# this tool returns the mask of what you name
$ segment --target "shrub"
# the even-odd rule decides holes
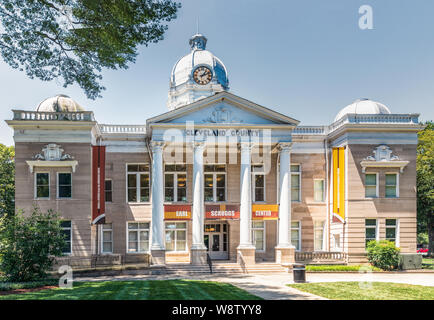
[[[0,272],[7,281],[20,282],[34,281],[46,278],[47,273],[52,267],[55,257],[62,255],[62,249],[66,243],[62,232],[60,216],[56,213],[50,210],[44,213],[35,207],[30,216],[23,216],[23,212],[19,212],[11,216],[5,216],[0,218]]]
[[[399,263],[399,257],[400,249],[396,247],[394,243],[390,241],[385,240],[377,241],[372,241],[368,242],[367,249],[367,256],[370,263],[374,266],[384,270],[392,270],[397,268]]]

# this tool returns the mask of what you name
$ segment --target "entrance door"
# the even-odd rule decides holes
[[[204,237],[204,242],[211,259],[215,260],[222,259],[228,259],[228,228],[227,223],[223,222],[224,223],[218,222],[220,223],[215,223],[205,224]]]

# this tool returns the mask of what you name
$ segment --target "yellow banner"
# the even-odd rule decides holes
[[[255,220],[277,220],[278,218],[279,209],[279,205],[275,204],[271,205],[263,204],[253,204],[252,207],[252,219]]]
[[[339,217],[343,220],[345,220],[345,150],[344,146],[339,148],[333,148],[332,152],[332,156],[333,172],[332,170],[333,178],[333,213]]]
[[[190,220],[191,218],[191,205],[165,205],[164,208],[164,219],[167,220]]]

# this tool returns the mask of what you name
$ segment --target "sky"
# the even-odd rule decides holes
[[[89,100],[78,86],[63,87],[61,81],[45,82],[36,79],[30,80],[24,73],[10,67],[0,59],[0,143],[13,146],[13,132],[3,120],[12,119],[12,109],[34,110],[42,100],[60,93],[69,95],[87,110],[93,110],[98,123],[121,124],[144,124],[146,119],[167,111],[166,103],[171,69],[176,61],[190,51],[188,40],[195,33],[198,17],[200,32],[208,38],[207,48],[222,60],[228,70],[230,92],[299,120],[301,125],[329,125],[340,109],[360,98],[367,98],[383,103],[394,113],[421,113],[420,121],[434,120],[434,1],[430,0],[290,0],[184,0],[176,20],[172,21],[163,41],[141,48],[135,64],[131,64],[128,70],[104,70],[102,84],[107,88],[97,100]],[[373,30],[359,29],[359,7],[369,4],[373,10]]]

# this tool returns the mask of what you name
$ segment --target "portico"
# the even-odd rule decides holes
[[[255,264],[256,249],[252,229],[253,205],[262,205],[261,212],[266,212],[264,216],[256,215],[255,220],[275,220],[279,228],[277,246],[266,250],[276,250],[274,256],[279,263],[294,262],[294,248],[290,242],[291,199],[290,194],[291,187],[290,168],[291,132],[299,122],[226,92],[222,92],[187,106],[178,108],[158,117],[147,120],[147,127],[151,138],[149,142],[152,149],[152,183],[152,255],[164,256],[164,235],[165,205],[182,205],[191,206],[191,215],[179,220],[191,220],[191,230],[185,231],[191,234],[191,241],[188,245],[189,261],[193,264],[206,264],[207,250],[220,250],[225,246],[219,236],[207,240],[208,248],[204,243],[204,233],[205,221],[209,223],[230,220],[235,224],[238,231],[230,230],[226,236],[228,254],[242,264]],[[192,167],[191,188],[191,201],[167,203],[163,200],[164,188],[163,169],[167,163],[176,163]],[[265,179],[271,171],[276,177],[276,185],[280,195],[266,198],[264,194],[254,199],[255,193],[265,192]],[[258,180],[258,175],[252,172],[253,165],[263,171],[259,181],[252,182],[252,177]],[[228,179],[234,180],[234,174],[238,175],[238,188],[228,184]],[[270,206],[278,207],[278,215],[267,215]],[[164,263],[164,259],[152,259]],[[186,123],[183,118],[191,119]],[[228,197],[228,191],[233,193]],[[226,256],[215,254],[212,256]]]

